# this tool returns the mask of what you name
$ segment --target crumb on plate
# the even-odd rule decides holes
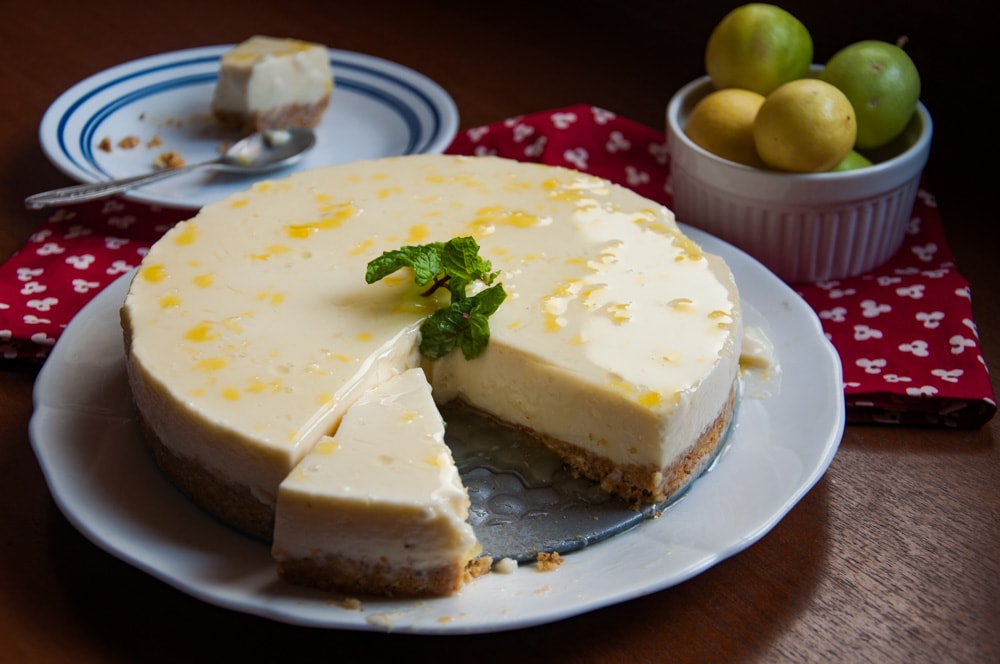
[[[180,154],[174,151],[167,151],[157,155],[153,162],[154,166],[165,169],[172,169],[184,166],[186,162]]]
[[[489,572],[493,562],[491,557],[487,556],[482,556],[471,561],[466,568],[466,582],[472,579],[477,578]]]
[[[550,552],[539,552],[537,556],[537,567],[538,571],[545,572],[552,571],[556,569],[562,564],[564,559],[562,557],[558,552],[554,551]]]
[[[340,607],[348,610],[360,610],[362,605],[360,599],[352,597],[346,597],[341,600],[337,603]]]

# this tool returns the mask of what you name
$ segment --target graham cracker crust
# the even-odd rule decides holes
[[[570,443],[536,434],[530,431],[525,432],[540,441],[555,453],[579,475],[598,482],[604,491],[634,503],[662,503],[684,488],[699,475],[714,457],[724,437],[734,412],[737,385],[734,385],[729,397],[718,416],[703,432],[682,457],[669,466],[631,465],[621,466]]]
[[[271,129],[282,129],[290,127],[304,127],[315,128],[320,122],[329,104],[330,94],[313,104],[291,104],[265,111],[255,111],[251,113],[245,113],[214,109],[213,114],[218,122],[246,134]]]
[[[442,564],[428,570],[396,567],[381,561],[363,561],[338,555],[327,554],[319,558],[299,558],[282,560],[277,563],[279,576],[289,583],[336,592],[394,597],[440,597],[454,594],[468,578],[467,566],[459,563]]]
[[[239,485],[213,472],[191,459],[179,456],[166,447],[146,423],[140,413],[139,418],[143,436],[158,466],[174,486],[190,498],[194,503],[213,516],[255,538],[270,543],[273,537],[274,521],[274,506],[261,503],[245,485]]]

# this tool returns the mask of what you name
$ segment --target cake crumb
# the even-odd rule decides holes
[[[365,620],[368,624],[386,629],[390,629],[394,626],[394,622],[392,616],[386,613],[370,614]]]
[[[160,146],[163,142],[159,135],[154,135],[147,144],[147,148],[152,148]]]
[[[465,577],[466,582],[484,575],[490,571],[493,562],[491,557],[487,556],[482,556],[471,561],[466,568]]]
[[[518,564],[517,560],[507,557],[505,557],[496,563],[493,567],[493,571],[502,574],[513,574],[518,568]]]
[[[160,154],[155,158],[153,163],[155,167],[166,169],[172,169],[184,166],[186,162],[180,154],[174,151],[168,151]]]
[[[103,151],[110,153],[112,150],[112,145],[110,137],[104,136],[98,144],[98,148]]]
[[[555,570],[562,564],[564,560],[558,552],[554,551],[550,552],[539,552],[537,556],[537,570],[543,572],[547,572]]]
[[[360,600],[358,598],[350,597],[345,597],[338,602],[338,605],[342,608],[349,610],[360,610],[362,605]]]
[[[139,137],[133,135],[129,135],[119,140],[117,144],[119,148],[127,150],[135,147],[141,143]]]

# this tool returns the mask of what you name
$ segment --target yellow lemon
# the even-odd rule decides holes
[[[751,90],[766,95],[784,83],[808,75],[813,55],[813,43],[807,28],[790,13],[774,5],[762,3],[751,3],[737,7],[723,17],[710,34],[705,53],[705,67],[716,89],[735,87]]]
[[[856,115],[850,101],[839,89],[821,80],[807,78],[786,83],[767,96],[756,116],[753,131],[757,152],[766,164],[777,169],[796,172],[818,172],[831,170],[840,164],[853,149],[857,133]]]
[[[762,167],[763,163],[757,153],[753,133],[754,118],[765,99],[763,95],[748,90],[729,88],[715,91],[701,99],[692,110],[685,124],[685,132],[692,141],[704,149],[726,159],[750,166]]]

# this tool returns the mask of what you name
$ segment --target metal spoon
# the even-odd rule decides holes
[[[170,169],[166,169],[147,174],[108,181],[76,185],[35,194],[25,199],[25,206],[30,209],[39,209],[50,206],[83,202],[105,197],[196,169],[207,168],[245,174],[259,174],[295,163],[315,144],[315,134],[311,129],[294,127],[280,130],[269,130],[253,134],[235,143],[218,158]]]

